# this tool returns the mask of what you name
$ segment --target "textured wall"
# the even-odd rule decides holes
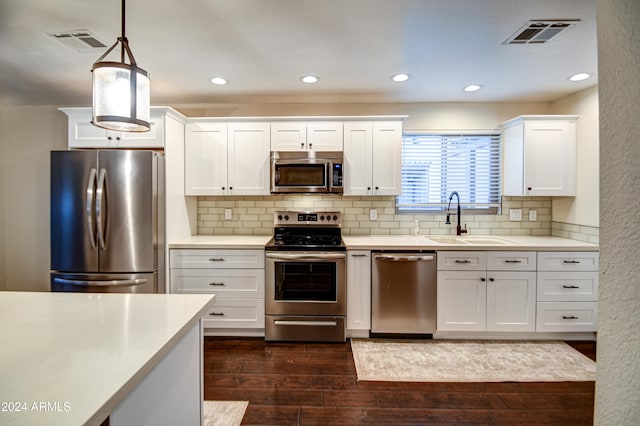
[[[599,425],[640,425],[640,263],[637,258],[640,244],[640,142],[640,55],[640,0],[597,0],[600,121],[600,173],[601,177],[600,196],[600,267],[599,312],[595,421]]]
[[[395,197],[348,197],[299,194],[297,195],[279,195],[260,197],[198,197],[198,235],[270,235],[273,229],[273,212],[280,210],[311,210],[338,211],[343,214],[343,232],[347,235],[408,235],[414,232],[415,220],[419,220],[420,234],[448,234],[455,233],[455,224],[445,225],[445,214],[395,214]],[[478,215],[462,214],[462,223],[466,225],[470,234],[519,235],[551,235],[551,197],[503,197],[503,206],[502,213],[497,215],[490,214]],[[509,208],[522,209],[523,221],[509,221]],[[232,220],[224,220],[224,211],[227,207],[233,210]],[[528,221],[529,210],[537,210],[537,221]],[[370,209],[377,209],[378,220],[374,221],[369,220]],[[457,219],[453,215],[452,223]]]

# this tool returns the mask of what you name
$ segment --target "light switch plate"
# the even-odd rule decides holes
[[[372,221],[376,221],[378,217],[377,216],[377,210],[375,209],[371,209],[370,212],[370,220]]]
[[[232,220],[232,209],[225,209],[224,212],[224,219],[227,220]]]
[[[510,209],[509,217],[510,221],[521,221],[522,219],[522,210],[520,209]]]
[[[529,213],[529,221],[536,221],[537,219],[537,211],[535,210],[530,210]]]

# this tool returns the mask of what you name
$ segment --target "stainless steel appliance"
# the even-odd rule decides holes
[[[278,340],[344,342],[346,335],[346,250],[341,237],[341,216],[339,212],[275,212],[274,217],[274,237],[266,246],[265,339],[271,341]]]
[[[433,334],[436,330],[436,317],[437,265],[435,252],[414,252],[410,253],[382,252],[373,252],[372,289],[372,334]]]
[[[88,150],[84,151],[51,151],[51,189],[50,198],[51,242],[51,290],[77,292],[120,292],[143,293],[164,292],[164,216],[162,207],[164,194],[164,164],[162,155],[153,151],[131,150]]]
[[[343,193],[343,152],[322,152],[306,151],[304,152],[272,152],[271,163],[271,193]]]

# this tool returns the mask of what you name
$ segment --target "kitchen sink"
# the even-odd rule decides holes
[[[477,236],[456,237],[458,236],[426,236],[426,238],[440,244],[445,244],[466,245],[470,244],[477,245],[498,245],[511,244],[512,242],[508,240],[495,237]]]

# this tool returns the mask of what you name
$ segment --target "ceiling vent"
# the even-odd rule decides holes
[[[578,19],[571,19],[567,20],[533,20],[529,21],[502,44],[545,44],[550,42],[550,40],[562,32],[573,26],[581,20]]]
[[[48,35],[68,47],[80,53],[93,52],[106,48],[108,46],[101,41],[93,34],[89,31],[85,29],[73,30],[61,32],[48,33]]]

